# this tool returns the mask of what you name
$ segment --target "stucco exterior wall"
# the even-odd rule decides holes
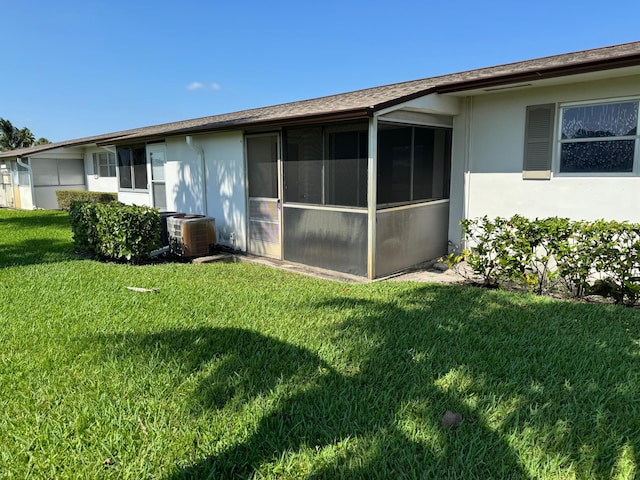
[[[185,137],[168,139],[166,145],[167,158],[166,167],[167,209],[186,213],[205,214],[215,218],[218,243],[246,251],[246,189],[243,136],[242,132],[224,132],[220,133],[193,136],[192,141],[196,151],[186,143]],[[206,196],[203,192],[203,170],[199,150],[203,151],[206,168]]]
[[[455,244],[460,242],[459,222],[465,215],[469,218],[484,216],[510,216],[517,213],[529,217],[565,216],[575,219],[593,219],[602,218],[640,222],[640,176],[596,176],[557,174],[557,157],[554,153],[552,178],[548,180],[522,180],[522,174],[526,107],[530,105],[582,101],[594,101],[624,97],[640,97],[640,75],[613,79],[552,87],[521,89],[477,96],[467,99],[467,105],[455,119],[452,170],[450,229],[450,238]],[[556,111],[556,133],[559,112]]]
[[[150,195],[148,191],[141,191],[137,192],[127,191],[118,191],[118,201],[130,205],[147,206],[151,206],[151,202]]]

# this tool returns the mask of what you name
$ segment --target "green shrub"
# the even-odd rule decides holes
[[[567,250],[573,230],[573,224],[566,218],[551,217],[546,219],[522,220],[518,234],[519,241],[517,245],[527,250],[521,253],[520,257],[526,259],[527,265],[527,284],[538,294],[548,293],[559,283],[559,271],[557,267],[558,260]]]
[[[598,244],[600,229],[609,223],[601,220],[594,223],[575,221],[568,222],[567,228],[569,235],[563,242],[558,244],[555,260],[558,276],[569,293],[578,298],[586,294],[596,272],[594,261],[594,251]]]
[[[522,228],[518,225],[525,220],[523,217],[515,216],[510,219],[498,217],[492,220],[485,216],[478,219],[462,220],[463,233],[468,242],[473,246],[466,259],[475,273],[481,276],[485,287],[496,287],[500,281],[512,278],[521,279],[525,273],[525,268],[530,260],[522,255],[528,250],[519,244],[524,240],[517,232]]]
[[[591,293],[612,297],[618,303],[633,305],[640,301],[640,225],[625,222],[607,221],[583,222],[555,217],[531,220],[516,215],[508,219],[500,217],[491,220],[487,217],[464,220],[462,224],[464,236],[469,248],[466,254],[468,262],[474,272],[482,277],[485,286],[497,286],[503,282],[510,281],[534,290],[538,294],[547,293],[563,284],[567,291],[578,297]]]
[[[609,295],[618,303],[624,303],[628,305],[635,305],[640,297],[640,225],[613,221],[595,227],[597,238],[594,244],[593,252],[595,268],[604,278],[609,288]]]
[[[96,192],[80,190],[59,190],[55,192],[59,208],[63,210],[70,210],[72,202],[84,202],[107,203],[117,201],[117,193],[105,192]]]
[[[89,254],[93,256],[97,256],[98,239],[96,229],[97,222],[96,209],[97,204],[92,202],[84,201],[75,201],[70,204],[69,212],[74,243],[79,252],[85,254]]]
[[[158,210],[141,206],[128,206],[116,203],[104,204],[89,202],[74,202],[71,206],[70,212],[74,241],[80,251],[89,253],[98,258],[139,263],[150,257],[150,252],[160,247],[160,234],[161,222]]]

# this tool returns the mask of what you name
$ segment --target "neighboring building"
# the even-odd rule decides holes
[[[517,213],[528,217],[565,216],[577,219],[605,218],[640,222],[640,138],[637,119],[640,96],[640,42],[626,44],[384,86],[322,98],[173,123],[0,153],[0,206],[56,208],[51,192],[59,188],[81,188],[99,191],[117,191],[120,201],[191,213],[202,213],[215,217],[220,242],[249,252],[373,278],[383,276],[446,253],[449,245],[461,242],[460,220],[484,215],[505,217]]]

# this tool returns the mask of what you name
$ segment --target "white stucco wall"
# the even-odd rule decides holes
[[[130,205],[147,206],[151,206],[151,202],[150,195],[148,191],[133,192],[129,191],[118,191],[118,201]]]
[[[218,242],[246,251],[246,200],[243,136],[241,132],[224,132],[213,134],[192,136],[194,146],[203,150],[206,166],[207,206],[204,205],[202,162],[198,153],[187,144],[184,136],[167,140],[166,184],[168,201],[167,209],[186,213],[205,214],[215,218]]]
[[[464,216],[465,209],[468,218],[483,216],[510,216],[517,213],[532,218],[558,215],[578,219],[592,219],[603,218],[640,222],[640,176],[575,176],[552,174],[551,180],[522,180],[522,172],[526,107],[530,105],[611,99],[623,97],[640,97],[640,75],[607,80],[553,87],[522,89],[476,96],[467,100],[468,104],[454,120],[454,137],[452,159],[452,176],[450,230],[450,240],[459,242],[459,222]],[[557,157],[552,168],[557,169]]]
[[[20,204],[19,208],[25,210],[33,210],[35,207],[32,196],[32,191],[30,186],[25,186],[21,185],[17,187],[16,186],[20,200]]]

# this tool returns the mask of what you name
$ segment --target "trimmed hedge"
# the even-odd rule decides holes
[[[618,303],[633,305],[640,301],[640,224],[601,220],[590,222],[555,217],[531,220],[516,215],[510,218],[500,218],[490,219],[486,217],[461,221],[465,238],[469,249],[463,253],[475,273],[482,276],[485,286],[497,286],[506,281],[514,282],[541,294],[562,288],[576,297],[593,294],[611,297]]]
[[[85,254],[89,254],[93,256],[99,256],[98,238],[96,229],[97,221],[96,207],[98,204],[91,202],[74,201],[70,204],[69,213],[73,235],[74,244],[79,252]]]
[[[141,206],[129,206],[116,203],[104,204],[89,202],[72,202],[70,209],[70,215],[74,241],[78,250],[91,255],[96,258],[139,263],[149,258],[151,252],[160,247],[160,238],[161,222],[160,215],[157,209]]]
[[[63,210],[69,211],[72,203],[75,202],[85,202],[108,203],[117,201],[117,193],[107,192],[98,192],[79,190],[57,190],[56,195],[58,207]]]

